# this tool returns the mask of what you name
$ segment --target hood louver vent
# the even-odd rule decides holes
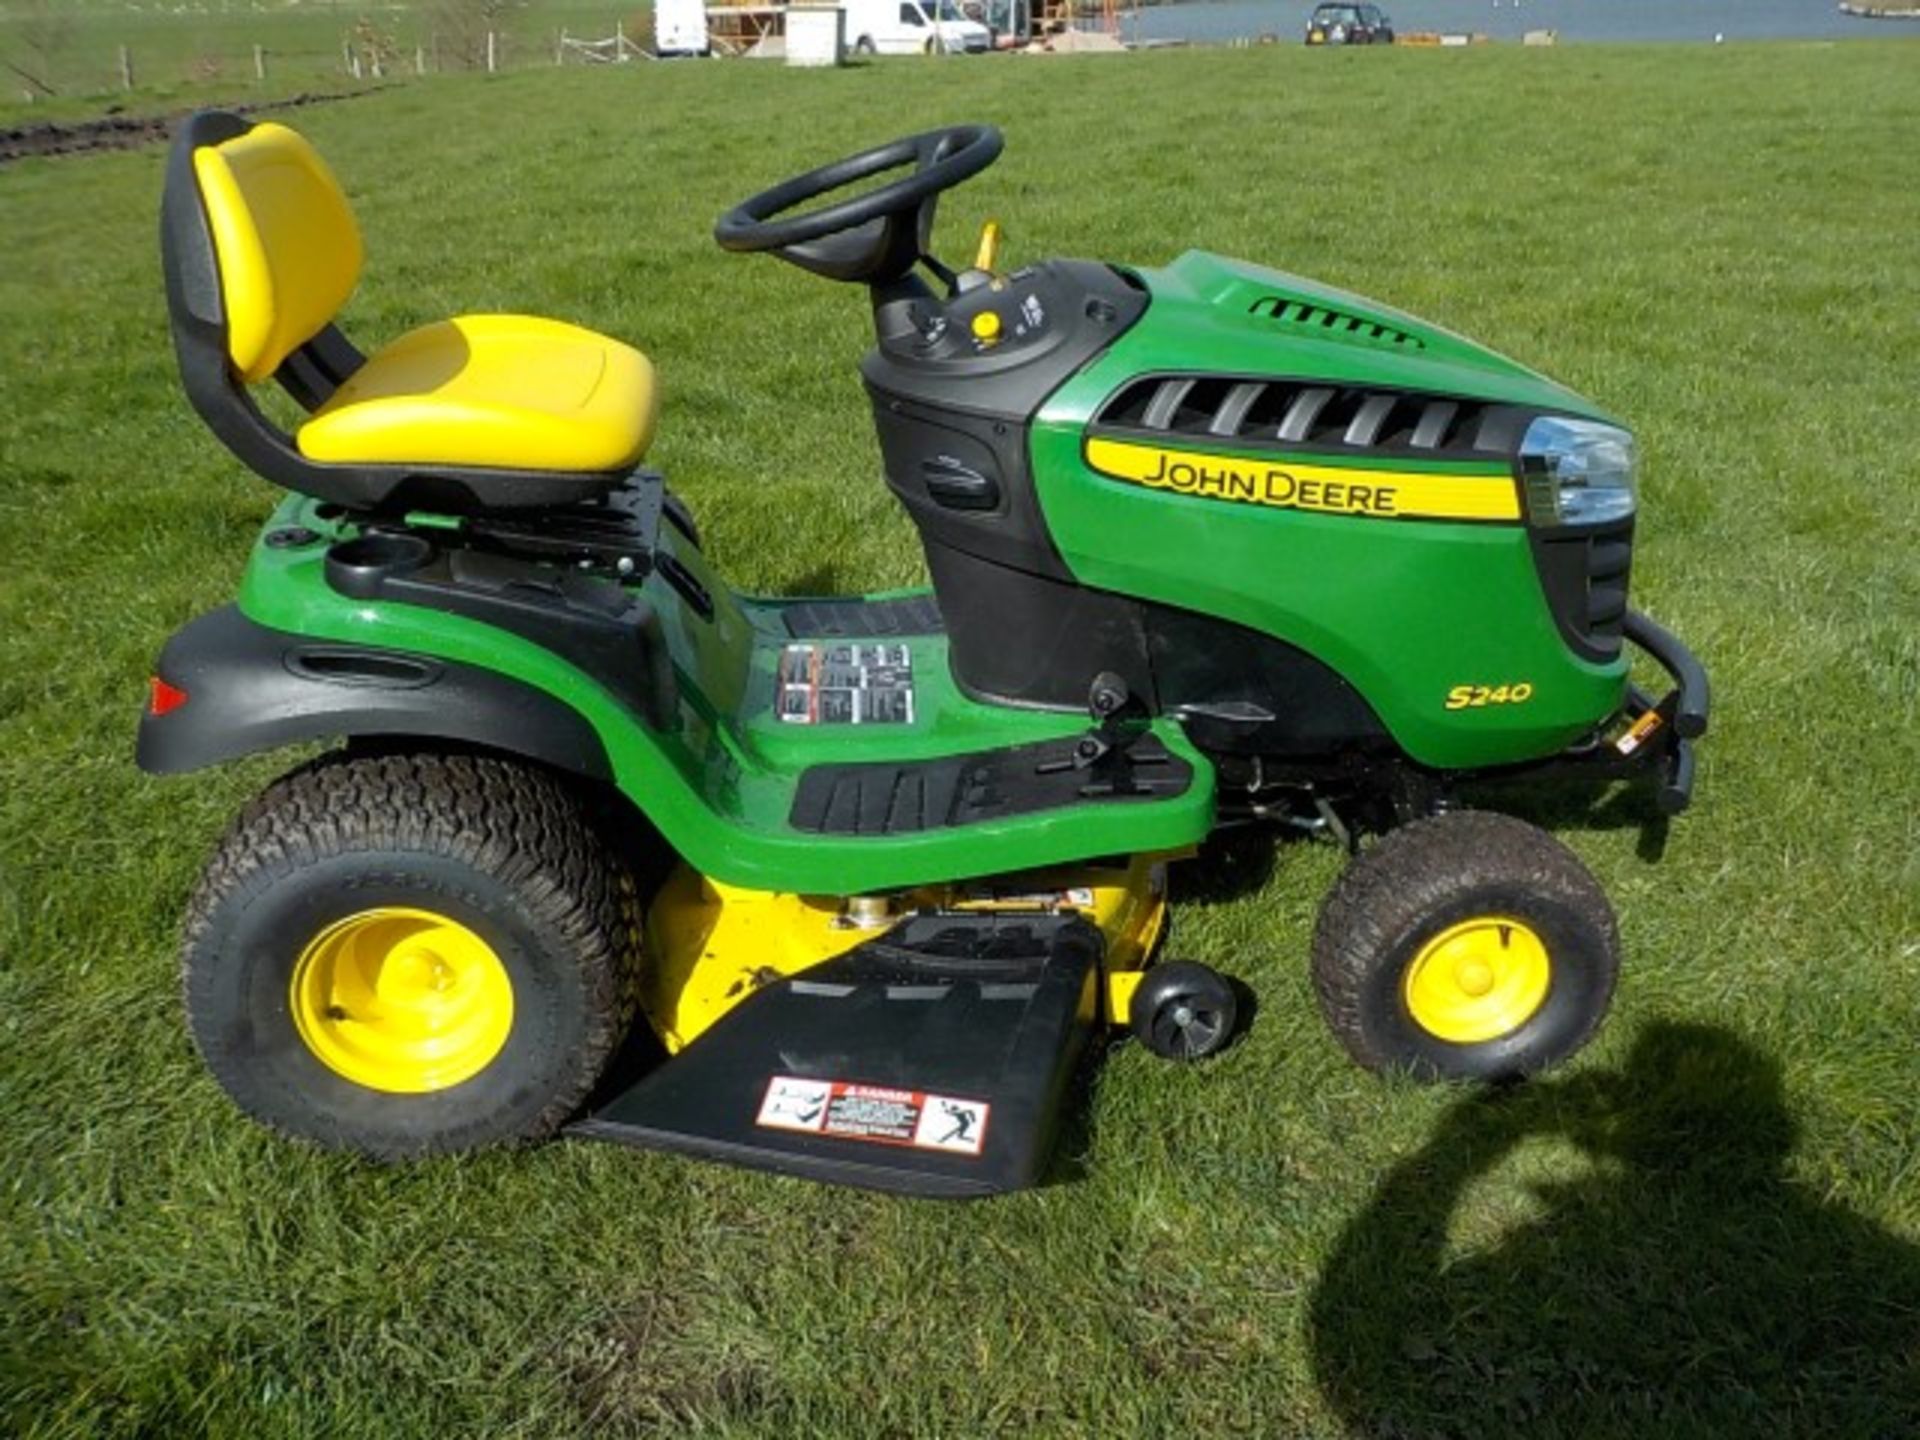
[[[1101,409],[1094,422],[1097,427],[1276,445],[1446,455],[1514,455],[1532,412],[1515,407],[1422,394],[1303,381],[1241,379],[1232,377],[1183,375],[1141,379],[1126,386]]]
[[[1425,350],[1425,341],[1412,333],[1325,305],[1273,295],[1254,300],[1247,310],[1249,314],[1266,317],[1293,327],[1321,331],[1333,337],[1358,340],[1405,350]]]

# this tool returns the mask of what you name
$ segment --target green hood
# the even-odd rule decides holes
[[[1147,313],[1094,369],[1119,379],[1159,370],[1302,379],[1419,391],[1553,410],[1615,422],[1586,399],[1510,359],[1440,327],[1371,300],[1300,277],[1199,251],[1189,251],[1166,268],[1138,272],[1154,297]]]

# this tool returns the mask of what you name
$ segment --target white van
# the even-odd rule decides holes
[[[852,50],[860,54],[909,54],[949,52],[981,53],[989,49],[992,41],[987,27],[966,17],[956,0],[845,0],[846,32]]]
[[[685,56],[707,56],[711,52],[705,0],[655,0],[655,52],[663,58]]]

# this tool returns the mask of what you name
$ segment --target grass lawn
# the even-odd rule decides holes
[[[1118,1048],[1064,1142],[1058,1185],[972,1207],[903,1202],[575,1142],[384,1171],[274,1140],[241,1119],[198,1066],[177,1008],[173,946],[184,895],[224,821],[286,758],[156,783],[130,757],[148,663],[172,628],[231,597],[250,538],[276,496],[206,435],[177,392],[154,250],[160,148],[0,168],[0,1429],[23,1435],[1489,1435],[1912,1435],[1920,1422],[1920,477],[1919,375],[1920,45],[1888,43],[1328,54],[1281,49],[1064,60],[873,64],[826,75],[717,63],[432,80],[293,117],[332,158],[361,210],[371,261],[347,328],[377,338],[460,309],[530,308],[630,336],[662,367],[668,407],[654,455],[701,514],[709,551],[743,588],[898,586],[922,578],[911,529],[884,489],[853,363],[868,340],[862,297],[767,260],[724,256],[707,236],[722,207],[777,177],[921,124],[978,116],[1006,127],[1006,158],[946,204],[939,240],[955,256],[988,214],[1006,221],[1013,261],[1067,252],[1159,263],[1198,244],[1370,292],[1543,367],[1636,423],[1646,462],[1636,598],[1697,647],[1718,689],[1697,804],[1651,864],[1632,826],[1566,828],[1619,906],[1629,962],[1610,1026],[1566,1073],[1503,1099],[1382,1082],[1352,1069],[1317,1019],[1303,965],[1317,903],[1340,865],[1330,847],[1242,854],[1240,892],[1186,871],[1171,949],[1244,976],[1261,999],[1253,1033],[1219,1061],[1184,1071]]]

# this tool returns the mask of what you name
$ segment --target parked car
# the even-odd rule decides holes
[[[1392,44],[1395,38],[1391,19],[1376,6],[1369,4],[1321,4],[1314,11],[1307,24],[1306,45],[1339,44]]]
[[[904,54],[954,52],[980,53],[990,49],[991,37],[987,27],[967,17],[954,0],[851,0],[846,6],[848,38],[856,54]]]

